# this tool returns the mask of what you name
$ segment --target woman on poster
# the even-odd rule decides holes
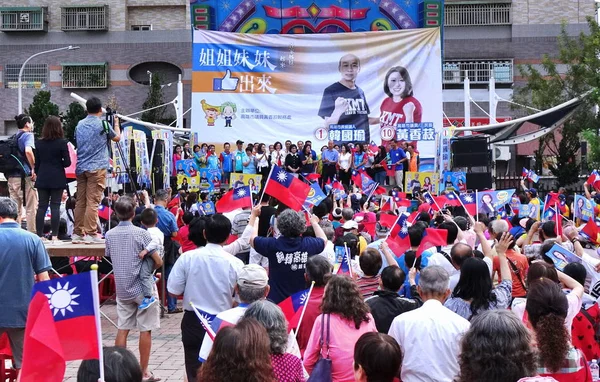
[[[422,120],[422,107],[419,101],[413,95],[413,88],[412,81],[408,72],[403,66],[395,66],[388,71],[385,77],[383,88],[388,97],[381,103],[379,122],[375,119],[369,122],[374,124],[379,123],[381,128],[388,127],[392,127],[395,131],[398,124],[403,123],[420,123]]]

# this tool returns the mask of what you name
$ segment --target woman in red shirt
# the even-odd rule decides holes
[[[410,76],[406,68],[399,66],[394,66],[387,73],[384,82],[384,92],[389,96],[382,103],[380,109],[380,117],[379,122],[381,128],[387,127],[391,127],[395,130],[398,124],[403,123],[420,123],[422,120],[422,108],[420,103],[413,95],[413,88]]]

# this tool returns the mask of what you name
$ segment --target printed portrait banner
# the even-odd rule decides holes
[[[271,143],[277,140],[313,140],[313,147],[321,147],[329,138],[337,142],[372,142],[379,143],[393,139],[417,141],[422,161],[435,157],[435,134],[442,129],[441,45],[439,28],[429,28],[373,32],[300,34],[244,34],[198,30],[194,31],[192,65],[192,131],[200,134],[203,140],[216,143],[246,141]]]
[[[586,222],[594,216],[594,208],[591,201],[586,198],[585,196],[581,195],[575,195],[574,206],[574,217]]]
[[[171,163],[173,156],[172,150],[173,144],[173,132],[166,130],[153,130],[151,134],[154,141],[159,140],[164,140],[163,157],[163,166],[162,173],[164,177],[163,180],[163,187],[168,188],[170,184],[170,175],[172,167],[172,163]]]
[[[458,193],[467,192],[466,181],[466,176],[465,172],[455,172],[445,171],[442,176],[443,181],[440,184],[440,192],[445,191],[455,191]]]
[[[556,268],[562,272],[567,264],[572,263],[580,263],[583,261],[578,256],[556,243],[546,254],[553,262]]]
[[[262,175],[231,173],[230,176],[230,184],[234,189],[240,187],[249,186],[252,193],[256,194],[259,192],[262,178]]]
[[[176,162],[177,178],[177,185],[178,189],[183,189],[187,191],[202,192],[210,192],[219,191],[221,184],[221,171],[219,170],[205,168],[197,169],[194,159],[188,159],[186,160],[180,160]]]
[[[146,135],[143,131],[137,130],[133,130],[132,137],[134,141],[135,154],[136,162],[136,172],[138,177],[137,182],[141,185],[146,185],[146,187],[150,187],[151,183],[151,170],[149,160],[149,154],[148,152]]]
[[[116,179],[118,184],[129,183],[129,177],[127,173],[126,168],[123,162],[120,154],[118,150],[117,145],[121,147],[125,160],[129,160],[130,144],[130,140],[132,136],[133,128],[130,126],[124,126],[121,133],[121,138],[119,142],[111,141],[112,151],[113,169],[114,167],[113,175]],[[131,163],[127,163],[128,165]]]
[[[404,180],[405,193],[412,193],[414,188],[417,187],[422,192],[428,192],[435,193],[438,188],[439,180],[439,174],[432,172],[406,172],[406,176]]]
[[[477,195],[478,199],[478,213],[482,213],[492,217],[494,215],[501,210],[500,209],[505,207],[505,205],[511,203],[513,194],[515,193],[515,189],[507,189],[509,190],[489,191],[479,191]]]

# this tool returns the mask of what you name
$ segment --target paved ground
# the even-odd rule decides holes
[[[156,377],[160,377],[164,381],[184,381],[184,363],[183,350],[181,339],[180,325],[182,314],[169,315],[165,313],[165,317],[161,321],[161,328],[157,331],[152,333],[152,349],[150,359],[150,369]],[[117,330],[106,319],[102,318],[103,342],[105,346],[114,346],[114,342]],[[64,381],[75,382],[80,362],[68,362]],[[132,351],[139,360],[138,347],[139,332],[132,331],[129,336],[128,343],[128,349]],[[101,310],[110,318],[116,322],[116,305],[106,305]]]

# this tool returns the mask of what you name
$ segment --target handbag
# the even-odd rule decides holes
[[[332,362],[329,356],[330,325],[330,316],[331,315],[327,314],[327,335],[325,343],[327,350],[326,357],[323,357],[323,350],[324,328],[325,314],[322,315],[321,334],[319,344],[320,353],[319,354],[319,358],[315,365],[311,374],[307,381],[308,382],[332,382]]]

